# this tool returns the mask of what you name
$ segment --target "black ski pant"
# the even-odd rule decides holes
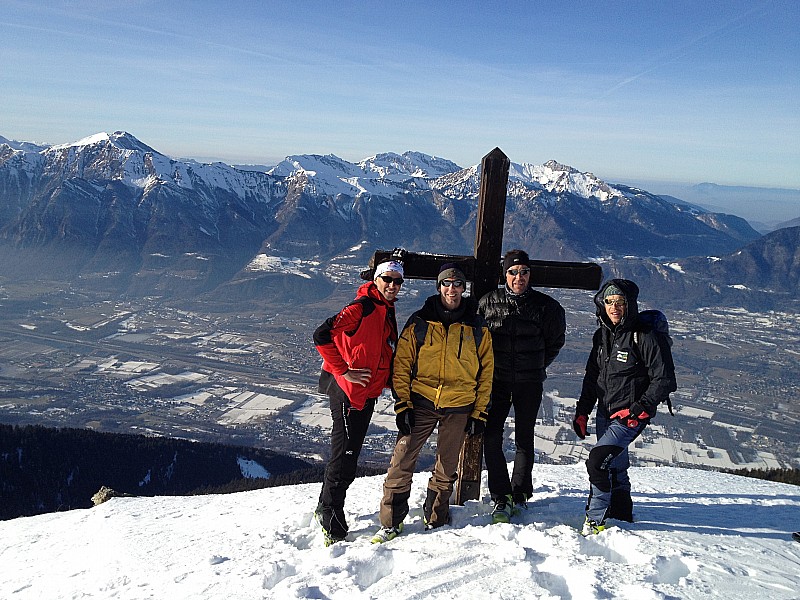
[[[533,493],[532,472],[534,461],[534,427],[542,400],[543,388],[542,382],[511,383],[494,380],[491,395],[491,402],[484,434],[484,454],[486,465],[489,491],[493,500],[512,494],[515,501],[526,501]],[[516,450],[511,478],[509,478],[508,467],[503,450],[505,423],[512,405],[514,406],[515,438]]]
[[[347,490],[355,478],[358,460],[374,409],[376,399],[369,399],[362,410],[352,409],[346,394],[333,379],[327,391],[329,397],[332,420],[331,453],[326,467],[318,508],[321,524],[331,535],[344,538],[348,531],[343,509]]]

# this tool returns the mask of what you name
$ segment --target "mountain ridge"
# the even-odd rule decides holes
[[[49,268],[54,275],[84,278],[123,292],[189,295],[254,286],[227,285],[255,280],[250,265],[262,255],[322,261],[351,253],[348,248],[361,247],[351,258],[363,264],[374,249],[402,246],[412,250],[461,254],[472,254],[481,165],[463,168],[448,160],[417,152],[381,153],[353,164],[334,155],[293,155],[266,171],[239,169],[220,163],[207,164],[168,158],[124,131],[91,135],[72,143],[44,147],[0,142],[0,253],[12,260],[0,273],[13,277]],[[504,247],[524,247],[537,259],[619,261],[630,255],[655,260],[731,254],[760,235],[739,217],[703,211],[685,203],[677,204],[638,188],[608,183],[591,174],[552,160],[541,165],[510,163]],[[319,292],[319,286],[301,286],[300,296]]]

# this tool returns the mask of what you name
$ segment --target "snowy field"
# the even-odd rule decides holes
[[[325,548],[312,514],[319,491],[318,483],[226,495],[114,499],[98,507],[0,522],[0,597],[5,600],[108,599],[265,599],[269,598],[402,599],[620,598],[625,599],[787,599],[800,597],[800,544],[791,540],[790,531],[800,529],[800,488],[707,471],[656,467],[632,469],[636,524],[621,523],[593,538],[583,538],[575,529],[581,524],[586,486],[584,466],[535,465],[535,493],[527,512],[511,524],[489,525],[489,505],[481,500],[453,507],[453,524],[432,532],[423,531],[420,509],[428,474],[416,474],[404,535],[383,545],[372,545],[369,538],[378,526],[377,513],[382,483],[381,476],[358,479],[350,490],[346,509],[351,531],[347,541]]]

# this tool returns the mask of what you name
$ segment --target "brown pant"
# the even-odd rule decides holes
[[[415,465],[420,451],[438,424],[438,437],[436,447],[436,462],[429,480],[427,497],[423,508],[425,517],[430,526],[436,527],[449,523],[449,501],[457,475],[458,460],[465,435],[465,427],[469,417],[468,413],[439,412],[415,406],[414,411],[415,423],[410,434],[406,436],[399,434],[384,484],[384,490],[380,508],[380,524],[386,527],[397,526],[409,512],[408,502]]]

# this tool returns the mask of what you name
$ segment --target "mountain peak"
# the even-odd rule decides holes
[[[158,153],[157,151],[142,142],[130,133],[123,131],[116,131],[109,136],[109,140],[116,146],[122,149],[140,151],[145,152]]]
[[[145,153],[161,154],[155,150],[140,141],[130,133],[123,131],[115,131],[114,133],[100,132],[70,143],[51,146],[50,150],[61,150],[69,148],[81,148],[98,145],[111,145],[119,149],[131,151],[139,151]]]
[[[353,164],[333,154],[322,155],[314,154],[305,154],[301,155],[290,155],[269,171],[270,175],[281,176],[287,176],[300,171],[304,171],[312,176],[326,174],[341,177],[347,177],[354,176],[357,169]]]
[[[553,171],[557,171],[571,173],[578,173],[579,171],[571,166],[565,165],[555,160],[551,159],[544,163],[542,166]]]
[[[368,172],[376,173],[382,177],[392,174],[404,174],[413,177],[432,179],[460,171],[461,167],[449,160],[425,154],[420,152],[406,151],[401,155],[393,152],[383,153],[365,159],[358,163],[361,168]]]

